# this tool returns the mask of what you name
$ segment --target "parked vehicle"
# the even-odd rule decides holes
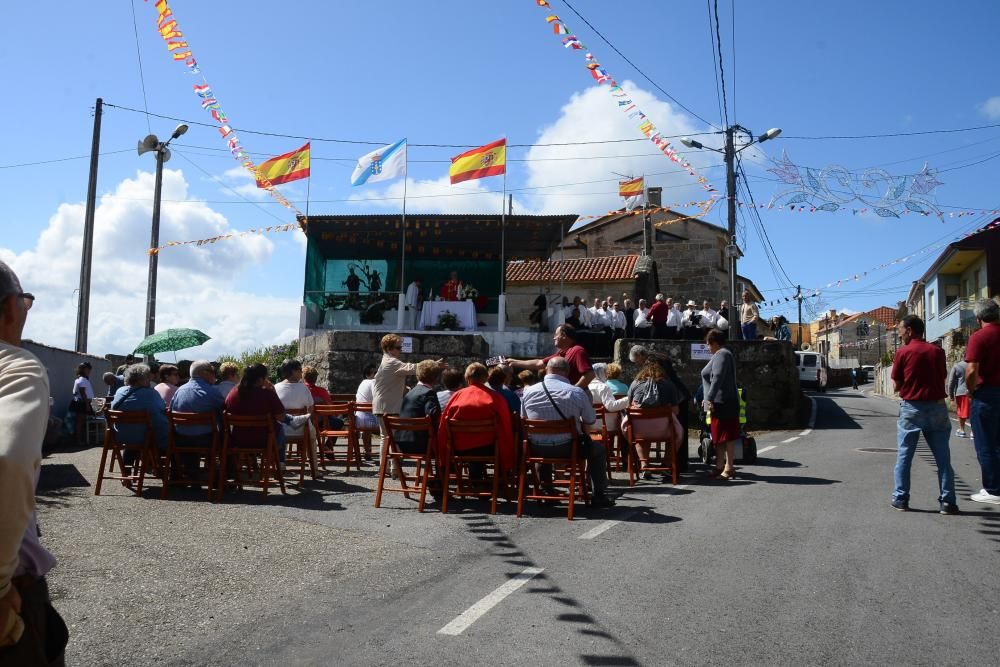
[[[811,351],[796,351],[800,382],[801,386],[813,387],[821,392],[825,392],[828,384],[828,371],[829,367],[825,355]]]
[[[861,373],[859,376],[859,381],[867,383],[874,380],[875,372],[875,365],[864,365],[860,367]]]

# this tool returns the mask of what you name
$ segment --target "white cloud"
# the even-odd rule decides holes
[[[567,213],[593,214],[622,207],[623,201],[617,196],[617,172],[637,176],[647,174],[647,185],[663,186],[663,204],[706,199],[706,192],[695,180],[643,138],[638,128],[639,123],[619,110],[615,98],[603,87],[590,87],[582,93],[574,94],[562,109],[559,118],[541,131],[536,144],[595,141],[617,138],[636,138],[642,141],[570,146],[534,146],[527,153],[527,166],[529,187],[558,186],[530,191],[526,196],[535,208],[544,213]],[[627,81],[621,84],[631,98],[665,136],[693,134],[701,131],[691,120],[668,103],[660,101],[652,94]],[[675,138],[671,144],[683,153],[695,168],[709,179],[718,178],[720,170],[701,171],[705,165],[721,162],[717,155],[707,151],[686,150]],[[711,137],[701,137],[706,145],[714,145]],[[579,160],[547,159],[567,157],[592,159]],[[567,183],[582,183],[574,186],[562,185]],[[611,160],[602,156],[616,156]]]
[[[264,236],[236,237],[209,246],[166,249],[159,256],[157,300],[157,328],[194,327],[204,331],[214,339],[200,348],[183,352],[183,356],[213,356],[254,346],[288,341],[297,335],[299,300],[258,296],[237,287],[247,268],[267,262],[275,246]],[[153,175],[140,171],[134,179],[124,179],[113,192],[102,196],[96,210],[90,312],[89,350],[98,354],[130,351],[143,338]],[[0,257],[16,270],[24,288],[38,296],[25,329],[25,337],[54,346],[71,348],[74,342],[84,208],[82,204],[61,204],[33,248],[17,254],[0,246]],[[233,230],[225,216],[201,202],[171,202],[188,199],[187,184],[180,169],[164,171],[160,241],[213,237]]]
[[[979,111],[990,120],[996,120],[1000,119],[1000,96],[995,96],[988,99],[978,106]]]
[[[465,182],[460,184],[451,185],[448,175],[434,180],[406,179],[406,206],[408,212],[459,213],[500,213],[502,209],[503,194],[498,178]],[[352,194],[349,200],[396,211],[401,210],[404,184],[402,180],[397,180],[390,183],[384,191],[366,190],[359,194]],[[515,197],[514,211],[522,214],[535,212],[527,209],[526,204]]]

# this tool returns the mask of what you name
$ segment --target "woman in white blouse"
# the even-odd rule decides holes
[[[375,417],[371,412],[363,411],[355,411],[355,426],[362,432],[362,440],[365,450],[365,460],[371,460],[371,437],[372,431],[378,428],[378,423]],[[369,404],[373,403],[374,379],[378,367],[371,363],[363,369],[364,378],[359,385],[356,391],[355,403]]]

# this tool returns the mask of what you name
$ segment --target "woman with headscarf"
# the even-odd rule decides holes
[[[603,406],[606,411],[606,422],[609,435],[620,432],[620,412],[626,409],[628,405],[628,397],[616,399],[612,387],[608,384],[607,369],[607,364],[597,363],[592,366],[595,376],[588,386],[594,404]],[[600,432],[601,424],[596,422],[588,426],[588,430],[592,432]]]
[[[712,441],[716,449],[716,465],[712,474],[727,480],[734,476],[735,443],[740,438],[739,395],[736,380],[735,359],[731,351],[723,347],[724,338],[721,332],[712,329],[705,337],[705,341],[713,355],[701,372],[704,397],[702,406],[706,412],[712,412],[710,425]]]

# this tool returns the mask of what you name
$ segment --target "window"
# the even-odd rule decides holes
[[[934,290],[927,291],[927,312],[928,318],[932,318],[936,316],[937,312],[936,299],[936,294]]]

